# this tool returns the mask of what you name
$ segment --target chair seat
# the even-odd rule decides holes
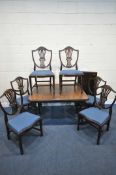
[[[88,95],[88,100],[85,102],[88,104],[93,104],[94,102],[94,96],[90,95]],[[100,99],[98,98],[96,98],[96,100],[98,103]]]
[[[23,105],[25,105],[29,104],[29,102],[28,95],[24,95],[26,96],[23,96]],[[16,100],[18,105],[21,105],[21,98],[17,98]]]
[[[84,117],[90,121],[91,121],[99,125],[103,125],[109,118],[109,113],[98,108],[92,107],[85,109],[79,112],[79,114],[83,115]]]
[[[82,71],[76,70],[61,70],[59,74],[60,75],[65,76],[65,75],[69,76],[67,75],[72,76],[70,75],[75,76],[77,75],[78,77],[80,74],[80,76],[84,74]]]
[[[50,76],[54,76],[54,73],[50,70],[36,70],[32,72],[31,75],[32,76],[38,76],[43,77]]]
[[[32,114],[28,112],[24,112],[17,115],[17,116],[9,120],[8,123],[9,126],[15,133],[20,134],[25,131],[31,127],[38,121],[39,121],[40,118],[41,117],[34,114]]]

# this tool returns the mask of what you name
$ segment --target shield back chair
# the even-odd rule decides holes
[[[20,153],[23,154],[24,154],[24,152],[22,144],[22,136],[28,131],[32,129],[38,130],[39,131],[39,135],[41,136],[43,135],[42,126],[42,120],[40,116],[38,115],[33,114],[28,112],[21,112],[21,106],[17,105],[16,96],[16,91],[15,91],[12,89],[7,89],[0,98],[0,106],[4,114],[4,118],[7,134],[7,138],[10,139],[14,136],[11,133],[11,132],[15,134],[17,137],[20,150]],[[3,104],[7,104],[7,108],[6,105]]]
[[[38,85],[49,85],[50,87],[50,91],[52,86],[53,88],[53,93],[55,90],[55,76],[53,72],[52,71],[51,60],[52,62],[52,50],[48,50],[48,49],[42,46],[40,48],[39,46],[36,50],[32,50],[32,57],[34,65],[34,70],[29,76],[30,87],[31,93],[32,95],[32,91],[33,87],[36,87],[36,91],[38,92]],[[34,85],[33,83],[34,81]]]
[[[77,50],[71,47],[72,46],[68,46],[64,48],[65,49],[59,50],[60,67],[59,78],[59,84],[60,92],[61,94],[63,85],[73,85],[71,84],[76,85],[78,82],[78,77],[80,77],[82,81],[82,78],[81,78],[83,74],[83,72],[79,70],[78,69],[78,62],[79,54],[79,50]],[[81,84],[82,86],[82,82],[81,80]]]
[[[97,95],[97,91],[98,87],[102,86],[106,84],[106,81],[101,78],[102,77],[97,76],[93,78],[89,78],[88,81],[88,91],[87,96],[88,94],[88,100],[84,103],[86,103],[85,106],[88,107],[94,106],[94,105],[96,102],[96,100],[99,101],[99,96],[97,97],[96,93]],[[92,81],[94,81],[93,85],[93,89],[91,89],[92,86],[91,85]]]
[[[28,107],[29,110],[30,103],[28,99],[29,95],[30,95],[29,88],[29,83],[28,78],[24,78],[24,77],[19,76],[14,79],[15,80],[10,81],[11,86],[14,91],[15,89],[17,102],[18,105],[22,105],[23,107],[24,110],[26,106],[27,107]]]
[[[112,115],[112,109],[114,104],[116,100],[116,91],[115,91],[108,85],[104,85],[100,87],[97,89],[101,89],[99,95],[100,97],[98,102],[97,100],[94,106],[80,111],[78,114],[77,130],[79,130],[80,124],[83,121],[89,124],[97,129],[98,133],[97,140],[97,144],[101,143],[100,142],[101,135],[106,127],[107,131],[109,130],[110,123]],[[111,94],[115,96],[114,97],[111,104],[109,104],[107,103]]]

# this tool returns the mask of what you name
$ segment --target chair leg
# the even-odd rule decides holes
[[[30,89],[31,94],[32,96],[32,85],[31,76],[29,76]]]
[[[80,79],[81,77],[81,85],[80,83],[81,90],[81,94],[83,91],[83,80],[81,75]]]
[[[53,92],[55,95],[55,76],[53,76]]]
[[[10,138],[10,131],[8,127],[6,125],[7,135],[8,141]]]
[[[60,95],[62,91],[62,76],[60,74],[59,79],[59,85]]]
[[[107,126],[107,131],[109,131],[110,121],[108,121]]]
[[[42,120],[41,118],[39,122],[40,124],[40,128],[41,136],[43,136],[43,129],[42,124]]]
[[[24,153],[22,145],[22,141],[21,136],[18,136],[19,143],[20,153],[22,156]]]
[[[98,131],[97,144],[98,146],[100,142],[101,132],[101,128],[99,128]]]
[[[35,77],[35,81],[36,91],[38,94],[38,88],[37,81],[37,77]]]
[[[49,82],[50,92],[51,92],[52,81],[50,76],[49,78]]]
[[[75,76],[74,85],[74,87],[77,83],[76,82],[77,76]]]
[[[77,126],[77,130],[79,130],[80,121],[80,117],[78,116]]]
[[[7,124],[7,121],[5,120],[6,131],[7,135],[7,138],[9,141],[10,137],[10,130]]]

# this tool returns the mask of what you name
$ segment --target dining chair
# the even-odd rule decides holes
[[[29,130],[33,129],[38,130],[40,134],[38,135],[43,136],[42,123],[42,118],[38,115],[33,114],[29,112],[22,112],[22,106],[17,105],[16,96],[16,91],[12,89],[7,89],[0,98],[0,106],[4,114],[4,118],[7,134],[7,138],[10,139],[12,135],[11,136],[11,132],[15,134],[19,144],[20,152],[22,154],[24,154],[24,152],[22,144],[22,136],[28,132]]]
[[[98,133],[97,140],[97,144],[101,143],[100,142],[101,135],[103,132],[106,125],[107,132],[109,129],[110,124],[112,115],[112,109],[114,104],[116,100],[116,91],[115,91],[108,85],[104,85],[100,87],[97,89],[101,89],[99,94],[96,94],[100,96],[99,101],[96,101],[96,102],[93,107],[90,107],[86,109],[81,110],[78,114],[77,130],[79,130],[81,122],[84,121],[84,123],[87,123],[97,129]],[[112,98],[110,97],[111,95],[113,99],[112,102],[109,102],[109,97]]]
[[[30,94],[29,89],[29,83],[28,78],[24,78],[24,77],[19,76],[14,79],[15,80],[10,81],[11,87],[14,91],[15,89],[16,94],[16,98],[17,102],[18,105],[22,105],[23,109],[25,109],[25,107],[28,107],[29,110],[30,103],[29,98],[28,100]]]
[[[36,91],[38,92],[38,87],[41,85],[49,85],[50,87],[50,91],[52,86],[53,88],[53,92],[55,92],[55,74],[53,73],[51,64],[52,60],[52,50],[50,50],[42,46],[34,50],[32,50],[32,59],[34,64],[34,68],[33,72],[29,75],[30,88],[31,92],[32,95],[32,91],[33,87],[36,87]],[[33,82],[34,80],[34,84]]]
[[[78,78],[79,76],[82,80],[83,73],[82,71],[78,70],[78,62],[79,54],[79,50],[75,49],[70,46],[65,47],[64,49],[60,50],[59,51],[60,67],[59,78],[59,82],[60,94],[62,91],[62,87],[66,85],[73,85],[71,84],[76,85],[78,82]],[[81,87],[82,85],[82,81],[81,82]]]

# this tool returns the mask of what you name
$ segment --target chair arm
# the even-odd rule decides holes
[[[99,89],[101,89],[105,86],[103,85],[101,86],[99,86],[96,90],[96,95],[100,95],[101,94],[101,90],[98,94],[97,91]]]
[[[4,109],[6,108],[2,106],[1,101],[0,103],[0,107],[4,113],[4,114],[12,116],[13,115],[17,115],[15,114],[21,113],[23,107],[22,106],[22,105],[17,108],[17,105],[16,108],[14,107],[15,108],[11,107],[12,108],[12,112],[9,112]]]

